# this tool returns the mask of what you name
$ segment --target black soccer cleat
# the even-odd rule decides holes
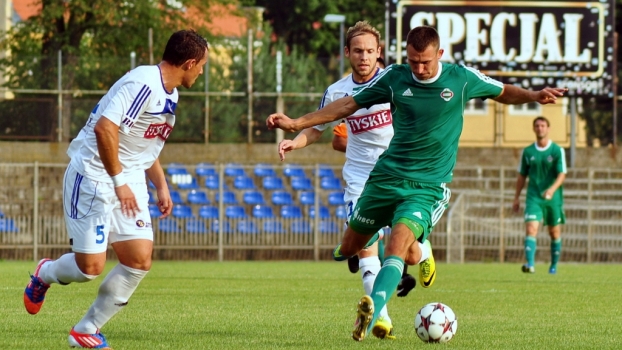
[[[357,273],[359,270],[359,259],[358,255],[355,255],[351,257],[347,260],[349,271],[352,273]]]
[[[410,291],[416,287],[416,282],[415,278],[411,275],[407,274],[403,276],[402,277],[397,287],[397,296],[399,297],[403,297],[407,296]]]

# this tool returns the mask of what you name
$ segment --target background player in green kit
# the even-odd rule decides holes
[[[404,264],[414,265],[428,258],[429,251],[422,250],[418,242],[423,243],[444,212],[450,197],[450,191],[446,184],[451,181],[457,155],[459,138],[463,127],[463,111],[468,100],[476,98],[491,98],[504,104],[520,104],[529,102],[554,103],[558,96],[563,96],[564,89],[546,88],[540,91],[530,91],[511,85],[505,85],[482,74],[474,69],[454,64],[439,62],[443,52],[438,34],[433,27],[422,26],[411,29],[407,37],[407,64],[388,66],[377,79],[351,96],[342,98],[315,112],[293,119],[279,113],[270,115],[266,121],[269,128],[279,128],[291,132],[342,118],[359,109],[382,103],[391,103],[393,118],[394,136],[388,148],[380,157],[370,175],[344,235],[340,249],[334,253],[349,256],[356,254],[370,241],[381,226],[392,225],[392,232],[385,250],[385,261],[376,279],[371,295],[362,297],[358,304],[356,323],[352,335],[355,340],[364,340],[370,325],[376,323],[377,313],[389,300],[400,280]]]
[[[526,235],[524,243],[525,249],[526,264],[522,266],[522,271],[526,273],[535,273],[534,267],[537,243],[536,238],[540,222],[547,226],[551,240],[551,262],[549,273],[553,274],[557,273],[557,263],[560,257],[561,249],[561,233],[560,226],[565,223],[565,217],[563,209],[563,189],[562,185],[567,171],[564,149],[553,142],[548,138],[549,122],[546,118],[540,116],[533,121],[533,129],[536,136],[536,142],[523,150],[518,169],[519,173],[516,184],[516,190],[513,203],[513,210],[518,213],[520,205],[519,198],[527,177],[529,177],[524,215],[526,226]]]

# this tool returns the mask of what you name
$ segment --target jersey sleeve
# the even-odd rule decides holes
[[[529,171],[529,165],[526,161],[526,159],[525,150],[523,150],[519,159],[519,165],[517,171],[523,176],[527,176]]]
[[[391,87],[390,89],[391,76],[396,72],[391,65],[378,75],[378,77],[366,86],[353,93],[354,99],[358,106],[365,108],[368,108],[374,105],[384,103],[391,103]]]
[[[333,134],[336,136],[344,138],[347,138],[347,128],[345,124],[346,123],[340,123],[340,124],[334,127],[333,130]]]
[[[111,98],[110,102],[101,114],[120,127],[121,132],[128,134],[135,123],[139,116],[143,114],[150,102],[150,97],[152,94],[152,90],[150,86],[144,83],[135,81],[129,81],[121,86],[115,95]]]
[[[564,148],[560,147],[558,147],[560,153],[557,161],[556,168],[558,174],[562,173],[566,174],[567,172],[566,159],[565,152]]]
[[[340,98],[347,96],[347,93],[341,92],[331,91],[329,87],[325,92],[318,108],[318,110],[323,108],[329,104]],[[330,123],[322,124],[312,127],[322,132],[331,127],[334,127],[341,123],[341,120],[337,120]]]
[[[480,71],[470,67],[464,67],[467,79],[467,96],[468,100],[478,98],[484,99],[497,97],[503,92],[503,83],[481,73]]]

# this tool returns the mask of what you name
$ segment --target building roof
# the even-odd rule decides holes
[[[22,21],[30,17],[35,15],[39,12],[41,8],[41,4],[39,0],[12,0],[13,9],[17,14]]]

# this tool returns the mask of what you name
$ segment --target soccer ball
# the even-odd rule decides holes
[[[430,343],[445,343],[450,341],[456,333],[458,324],[455,314],[451,308],[446,305],[439,302],[434,302],[426,305],[421,308],[416,315],[414,323],[415,330],[422,341]]]

